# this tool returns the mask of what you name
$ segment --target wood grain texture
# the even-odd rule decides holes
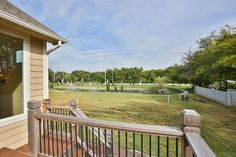
[[[52,105],[54,106],[48,105],[45,107],[48,109],[65,109],[69,110],[70,109],[69,106],[56,106]]]
[[[17,121],[19,122],[12,123],[8,125],[0,127],[0,134],[3,132],[16,128],[20,126],[25,125],[27,124],[27,120],[23,120],[21,121]]]
[[[30,61],[30,65],[43,65],[43,61],[40,59],[41,60],[32,58]]]
[[[38,39],[33,37],[30,37],[30,98],[33,99],[41,99],[43,96],[43,84],[44,80],[43,69],[43,40]]]
[[[3,157],[28,157],[28,154],[16,151],[17,150],[13,150],[8,148],[4,148],[0,149],[0,156]]]
[[[14,123],[1,127],[0,128],[0,148],[6,147],[10,148],[14,148],[22,146],[22,145],[27,143],[26,139],[28,134],[27,133],[27,120],[24,120]]]
[[[201,123],[201,117],[195,110],[185,109],[182,111],[182,122],[183,126],[187,126],[200,127]]]
[[[26,137],[20,140],[18,140],[18,141],[11,144],[7,146],[9,148],[14,150],[28,143],[28,136],[26,136]]]
[[[15,144],[19,146],[22,146],[16,143],[20,142],[19,141],[27,137],[28,136],[27,131],[26,129],[25,131],[19,132],[15,134],[10,137],[9,137],[6,139],[2,140],[0,144],[0,148],[7,147],[10,145]]]
[[[43,94],[43,90],[31,90],[31,95],[32,97],[37,96],[42,96]]]
[[[153,125],[138,124],[130,123],[119,122],[107,121],[101,120],[87,119],[76,117],[67,116],[54,114],[39,112],[37,113],[35,113],[34,116],[39,119],[47,119],[47,120],[63,122],[74,124],[90,126],[96,127],[103,128],[118,130],[125,131],[138,132],[142,133],[155,134],[160,136],[179,137],[183,137],[183,132],[180,128],[174,127],[163,126]]]
[[[38,66],[40,65],[31,65],[30,67],[30,71],[33,72],[43,72],[43,65]],[[43,76],[44,75],[40,76],[43,77]],[[33,75],[32,74],[32,76],[33,76]]]
[[[43,90],[43,84],[39,83],[41,84],[31,84],[31,91],[39,90]]]
[[[32,59],[42,61],[43,59],[43,58],[42,54],[32,53],[30,55],[30,59]]]
[[[39,120],[36,119],[33,115],[41,110],[40,109],[40,108],[37,109],[38,104],[31,101],[32,102],[28,102],[28,108],[31,108],[28,111],[28,138],[29,152],[29,156],[36,157],[38,155],[39,147]]]
[[[30,78],[43,78],[43,72],[37,72],[31,71],[31,75]]]
[[[216,155],[214,153],[207,144],[201,136],[197,133],[185,133],[186,138],[188,142],[192,149],[192,150],[196,157],[216,157]]]

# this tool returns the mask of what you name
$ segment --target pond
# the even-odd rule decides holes
[[[57,90],[69,91],[76,92],[104,92],[121,93],[137,93],[148,94],[165,95],[170,95],[183,93],[184,91],[180,89],[175,88],[165,87],[165,92],[161,92],[157,89],[156,88],[144,89],[125,89],[122,91],[119,89],[116,90],[112,89],[108,90],[110,91],[106,91],[106,89],[96,88],[83,88],[75,87],[71,86],[73,87],[58,87],[52,89]]]

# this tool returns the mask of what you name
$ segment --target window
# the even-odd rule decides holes
[[[0,119],[1,119],[21,114],[24,112],[23,93],[23,80],[22,78],[23,70],[22,66],[23,62],[23,40],[15,37],[0,33]]]

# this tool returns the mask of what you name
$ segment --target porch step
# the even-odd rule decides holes
[[[14,150],[7,148],[3,147],[5,148],[0,149],[0,157],[28,157],[28,154],[27,153],[23,153],[16,150]]]

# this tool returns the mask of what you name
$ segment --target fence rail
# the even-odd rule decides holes
[[[51,112],[40,112],[40,102],[35,101],[31,101],[28,103],[29,113],[28,122],[30,126],[29,129],[29,151],[31,156],[54,156],[93,157],[121,157],[125,156],[140,157],[152,156],[163,157],[163,156],[170,157],[181,157],[179,156],[188,157],[192,156],[201,157],[214,157],[214,153],[210,149],[200,135],[200,116],[195,111],[189,110],[185,110],[182,112],[183,128],[164,126],[128,123],[89,119],[82,111],[75,107],[76,103],[72,102],[69,107],[64,107],[46,106],[46,109]],[[64,114],[63,110],[66,110],[68,114]]]

